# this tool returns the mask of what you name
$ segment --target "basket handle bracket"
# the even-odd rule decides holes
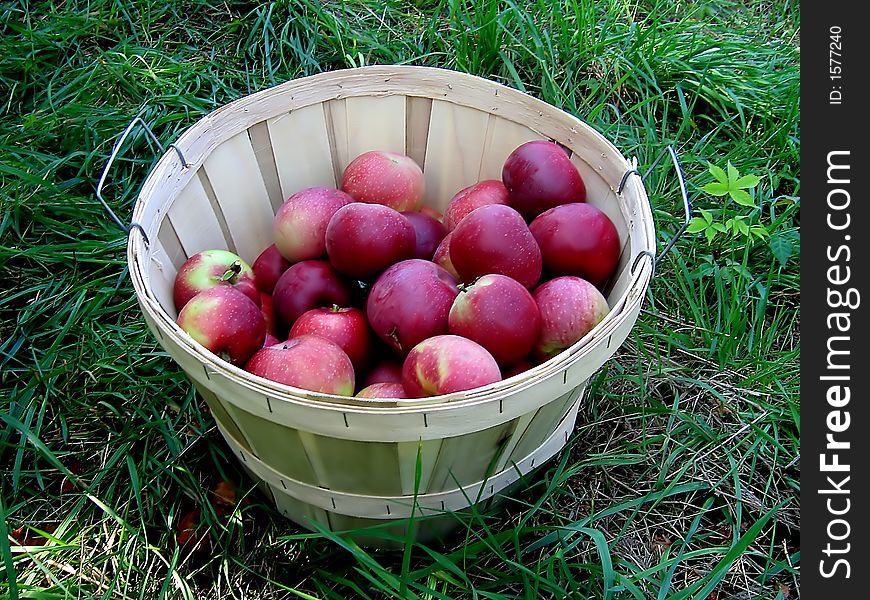
[[[647,250],[641,251],[635,258],[631,268],[632,274],[643,257],[647,256],[651,260],[654,272],[656,266],[686,230],[692,218],[692,206],[688,194],[684,173],[676,151],[672,145],[666,145],[658,154],[644,174],[635,168],[626,171],[621,180],[617,190],[617,195],[622,193],[629,177],[633,174],[639,176],[644,182],[665,155],[670,154],[677,176],[684,208],[685,216],[679,228],[657,256]]]
[[[149,140],[157,146],[161,154],[165,154],[166,149],[145,121],[137,115],[123,131],[115,143],[98,182],[96,189],[96,196],[114,223],[129,235],[135,229],[139,231],[145,242],[146,246],[151,244],[144,227],[136,222],[125,224],[110,207],[103,196],[103,188],[105,184],[110,170],[121,149],[123,144],[136,126],[140,125],[144,130]],[[167,146],[173,149],[180,159],[182,165],[185,169],[190,166],[180,149],[174,143]]]

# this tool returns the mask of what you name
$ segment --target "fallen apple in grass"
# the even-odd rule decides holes
[[[419,210],[422,205],[424,190],[424,177],[420,167],[412,158],[399,153],[384,151],[370,151],[357,156],[345,169],[342,175],[340,188],[359,202],[381,204],[392,208],[399,212]]]
[[[338,209],[329,222],[326,232],[326,249],[329,260],[336,269],[342,273],[359,278],[374,276],[396,262],[413,257],[415,249],[415,229],[409,220],[399,212],[387,206],[355,202]]]
[[[449,257],[462,282],[469,283],[486,274],[496,273],[511,277],[530,289],[539,281],[542,271],[542,256],[538,245],[521,215],[509,206],[493,204],[475,209],[465,216],[450,234]]]
[[[335,395],[352,396],[355,388],[355,376],[352,364],[346,353],[335,343],[322,337],[311,335],[301,335],[279,344],[258,350],[245,365],[245,369],[255,375],[283,384],[311,391]]]
[[[558,354],[581,339],[609,313],[609,307],[604,296],[593,284],[584,279],[573,276],[562,276],[550,280],[540,285],[532,294],[538,306],[541,317],[541,329],[534,353],[539,360],[546,360]]]
[[[213,249],[200,252],[187,259],[177,271],[173,288],[173,299],[176,310],[180,311],[190,299],[204,290],[218,286],[229,286],[234,287],[251,299],[256,305],[260,306],[260,293],[256,285],[254,272],[250,266],[236,254],[227,250]]]
[[[410,259],[392,265],[381,274],[371,288],[366,305],[366,315],[373,330],[388,346],[402,356],[418,343],[431,336],[447,333],[448,312],[458,291],[455,279],[442,268],[432,262],[419,259]]]
[[[503,369],[520,361],[530,353],[537,342],[540,329],[540,314],[537,304],[527,289],[514,279],[500,274],[489,274],[481,277],[472,284],[464,287],[455,299],[449,312],[448,323],[449,332],[475,341],[488,350]]]
[[[589,203],[571,203],[555,207],[544,212],[534,219],[529,227],[541,250],[545,270],[554,275],[574,275],[585,279],[599,287],[612,277],[618,264],[620,252],[620,239],[614,223],[603,211]]]
[[[508,204],[509,195],[507,189],[501,180],[483,180],[459,191],[452,197],[444,213],[444,223],[448,231],[452,231],[467,214],[479,207],[492,204]]]
[[[501,380],[501,374],[497,362],[487,350],[477,343],[464,337],[449,334],[430,337],[417,344],[408,354],[403,365],[403,386],[408,395],[413,398],[440,395],[477,388]]]
[[[266,334],[265,322],[260,308],[245,294],[230,286],[216,286],[202,291],[188,301],[177,316],[177,324],[196,341],[222,359],[236,366],[242,365],[259,349],[263,346]]]
[[[361,373],[367,367],[372,344],[372,336],[364,312],[358,308],[334,306],[330,308],[316,308],[305,312],[295,321],[289,332],[289,339],[304,335],[317,335],[335,342],[348,355],[352,362],[356,373]]]
[[[337,305],[346,306],[350,304],[352,293],[350,286],[327,260],[307,260],[296,263],[283,273],[276,284],[272,297],[274,312],[281,325],[288,328],[305,312],[314,308]]]
[[[337,210],[353,201],[352,197],[338,189],[326,187],[312,187],[301,190],[290,196],[277,211],[273,223],[273,239],[281,255],[292,263],[322,257],[326,252],[325,236],[328,223]]]
[[[585,184],[577,168],[571,161],[567,150],[553,142],[546,140],[534,140],[524,143],[513,150],[504,163],[502,173],[502,179],[509,193],[509,204],[522,214],[525,219],[530,220],[546,210],[565,203],[586,202],[586,189]]]

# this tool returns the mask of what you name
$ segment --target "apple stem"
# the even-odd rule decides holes
[[[235,279],[241,272],[242,266],[240,261],[234,261],[224,273],[220,276],[219,280],[223,282],[235,283]]]

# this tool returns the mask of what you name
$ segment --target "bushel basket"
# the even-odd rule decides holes
[[[284,515],[307,528],[319,525],[335,531],[388,522],[401,535],[411,516],[441,515],[414,522],[418,540],[442,534],[458,522],[454,513],[491,498],[555,455],[568,441],[588,378],[620,347],[636,321],[654,269],[655,235],[651,210],[642,178],[626,176],[636,168],[608,140],[577,118],[518,91],[481,78],[441,69],[404,66],[379,66],[331,72],[295,80],[234,101],[199,120],[175,141],[149,174],[136,201],[128,247],[129,270],[143,316],[157,340],[186,373],[210,409],[226,442]],[[503,161],[521,142],[549,138],[567,147],[588,188],[588,201],[608,214],[619,231],[622,249],[617,273],[604,291],[612,310],[591,333],[563,353],[528,371],[483,388],[438,397],[391,401],[332,396],[275,384],[222,361],[194,341],[176,325],[172,294],[175,272],[189,256],[206,249],[228,248],[250,263],[272,242],[272,222],[276,209],[294,192],[315,185],[336,186],[345,165],[368,149],[407,153],[424,168],[427,205],[442,211],[455,192],[482,179],[500,179]]]

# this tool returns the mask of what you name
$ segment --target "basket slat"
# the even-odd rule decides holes
[[[203,250],[217,249],[227,247],[227,241],[204,188],[199,178],[192,179],[169,209],[168,221],[172,223],[181,245],[187,258]]]
[[[268,121],[268,126],[279,177],[283,198],[287,198],[302,189],[317,186],[336,186],[335,175],[332,163],[332,154],[325,113],[320,105],[313,105],[283,114]]]
[[[399,464],[402,494],[411,496],[415,492],[418,453],[420,458],[420,478],[419,487],[416,491],[419,493],[430,489],[430,482],[441,446],[442,440],[421,440],[417,442],[400,442],[396,443]]]
[[[521,460],[532,452],[539,444],[541,439],[546,439],[554,432],[572,408],[576,410],[585,388],[585,382],[578,387],[539,409],[529,423],[525,430],[516,434],[516,441],[510,453],[505,452],[505,465]]]
[[[406,100],[404,95],[382,97],[376,96],[357,96],[346,98],[347,136],[346,141],[349,161],[367,151],[380,150],[401,153],[405,151]]]
[[[153,245],[153,250],[147,264],[145,267],[154,286],[152,292],[171,319],[178,318],[174,305],[173,293],[174,283],[177,271],[170,256],[159,238]]]
[[[433,99],[413,96],[406,96],[406,154],[414,160],[421,168],[425,168],[426,150],[432,111]]]
[[[432,101],[431,122],[438,124],[435,128],[430,126],[424,168],[424,175],[427,203],[443,210],[456,192],[477,182],[486,138],[487,126],[490,117],[486,112],[442,101]]]
[[[504,442],[517,423],[512,421],[504,424],[461,436],[448,437],[443,440],[427,491],[427,493],[433,493],[468,485],[480,480],[482,473],[494,472],[494,461]]]
[[[525,125],[502,117],[493,116],[488,125],[479,174],[479,179],[494,179],[501,180],[504,161],[514,149],[525,142],[540,139],[547,139],[543,136]]]
[[[272,237],[272,224],[274,217],[270,200],[248,135],[246,131],[227,140],[215,149],[205,162],[204,167],[213,194],[219,206],[237,254],[250,264],[268,244]]]
[[[393,443],[383,442],[378,443],[336,439],[300,431],[299,436],[316,475],[317,485],[333,490],[348,491],[352,490],[356,493],[379,495],[398,495],[402,493],[397,452]]]
[[[278,168],[273,150],[272,140],[270,134],[268,121],[264,121],[251,126],[248,131],[255,157],[269,197],[274,214],[286,199],[282,191],[278,173]]]
[[[163,252],[169,259],[169,263],[176,272],[181,266],[188,256],[179,238],[174,226],[169,219],[165,219],[161,225],[158,234],[158,242]]]

